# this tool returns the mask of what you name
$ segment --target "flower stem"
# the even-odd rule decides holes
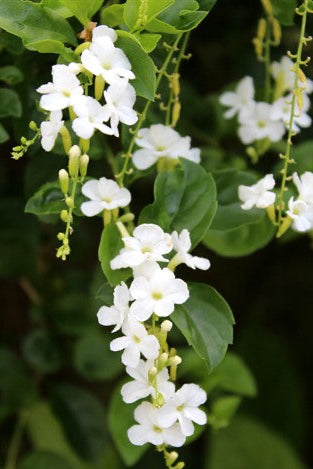
[[[9,445],[7,456],[4,469],[16,469],[18,455],[20,447],[25,426],[28,418],[28,414],[23,410],[18,416],[17,422],[15,427],[11,441]]]

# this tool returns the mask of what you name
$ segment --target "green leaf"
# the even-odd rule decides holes
[[[75,469],[87,469],[86,463],[80,460],[70,447],[63,432],[61,425],[51,410],[49,403],[44,401],[40,401],[32,407],[29,411],[27,422],[27,434],[35,450],[52,452],[64,458],[72,464]]]
[[[225,358],[221,363],[211,374],[206,380],[205,389],[209,392],[213,389],[217,388],[224,391],[233,393],[249,397],[255,397],[257,393],[257,388],[255,380],[250,370],[240,357],[232,353],[228,353]]]
[[[27,49],[34,51],[36,51],[42,53],[50,53],[61,54],[63,53],[65,49],[64,44],[57,40],[49,39],[45,40],[44,40],[29,42],[27,44]]]
[[[119,355],[110,351],[109,343],[112,339],[109,335],[109,331],[106,333],[99,330],[91,330],[80,339],[76,344],[74,350],[74,362],[76,370],[85,378],[93,381],[114,379],[120,374],[123,369]]]
[[[152,52],[156,47],[158,43],[162,36],[159,34],[143,33],[138,36],[138,39],[143,49],[148,53]]]
[[[297,5],[297,0],[272,0],[272,3],[274,14],[282,25],[287,26],[293,25],[294,21],[295,9]]]
[[[172,315],[171,318],[183,334],[189,343],[200,357],[205,360],[210,372],[223,360],[229,344],[231,344],[233,339],[233,328],[234,320],[230,308],[224,299],[211,287],[205,284],[195,283],[189,283],[190,298],[182,305],[176,306],[175,311]]]
[[[120,233],[114,222],[110,222],[112,223],[106,225],[102,233],[101,239],[99,247],[98,256],[103,271],[108,281],[111,286],[115,286],[122,281],[126,281],[132,274],[130,269],[124,269],[112,270],[110,266],[111,260],[118,255],[120,251],[124,246]]]
[[[141,213],[139,219],[139,223],[158,223],[166,232],[171,232],[176,229],[179,232],[186,227],[190,232],[193,246],[197,245],[203,238],[211,223],[215,213],[216,207],[216,190],[214,181],[212,176],[205,171],[201,166],[188,160],[182,158],[179,165],[172,171],[163,170],[156,178],[154,188],[154,203],[144,208]]]
[[[61,17],[66,18],[73,16],[73,13],[66,7],[62,4],[62,0],[42,0],[42,4],[43,6],[51,9],[56,13],[61,16]]]
[[[210,443],[205,466],[209,469],[275,469],[279,468],[288,469],[305,469],[305,465],[301,461],[292,448],[277,434],[268,428],[262,423],[247,417],[240,416],[235,418],[229,427],[220,432],[214,432],[210,438]]]
[[[62,4],[75,15],[77,19],[81,22],[83,26],[86,26],[91,18],[97,11],[101,6],[104,0],[92,0],[88,1],[84,0],[61,0]]]
[[[10,85],[14,85],[19,83],[24,80],[24,76],[20,69],[15,66],[11,65],[6,65],[8,66],[1,67],[0,70],[0,81],[4,81],[6,83]]]
[[[56,414],[71,445],[78,455],[84,459],[94,461],[98,460],[102,453],[107,440],[106,427],[106,413],[100,401],[89,392],[84,389],[68,384],[60,384],[55,386],[52,392],[52,406],[55,413]]]
[[[265,210],[258,209],[254,209],[247,211],[241,209],[238,197],[238,188],[240,184],[247,185],[253,184],[258,180],[255,176],[248,173],[230,169],[216,171],[213,173],[217,188],[218,200],[218,208],[214,219],[203,240],[204,244],[214,251],[221,255],[235,257],[249,254],[266,245],[272,238],[276,229],[269,219]]]
[[[125,404],[122,399],[121,394],[121,387],[124,382],[117,387],[113,393],[109,406],[109,413],[108,418],[109,430],[124,463],[128,466],[132,466],[141,458],[148,448],[148,445],[138,446],[132,445],[129,440],[127,435],[127,431],[131,426],[135,424],[134,417],[134,411],[138,404],[137,402],[133,404]]]
[[[115,27],[120,25],[123,24],[123,16],[125,4],[114,4],[103,8],[100,13],[101,23],[106,25],[110,27]]]
[[[18,467],[18,469],[63,469],[75,469],[75,467],[71,464],[64,458],[52,452],[44,451],[35,451],[37,452],[32,452],[25,457],[22,462]]]
[[[149,23],[153,19],[163,11],[167,9],[170,6],[174,4],[175,0],[149,0],[147,3],[147,10],[145,13],[145,19],[143,24],[139,21],[140,19],[140,12],[141,0],[127,0],[125,4],[124,15],[124,20],[131,32],[135,31],[138,29],[142,29],[143,25]]]
[[[21,38],[27,48],[29,43],[36,43],[49,40],[76,45],[76,40],[75,35],[71,27],[66,20],[50,9],[40,4],[25,0],[1,0],[0,7],[0,27],[9,32]]]
[[[16,117],[21,117],[22,112],[22,108],[20,99],[17,93],[10,89],[6,89],[2,88],[0,91],[0,118],[9,116]]]
[[[1,123],[0,124],[0,144],[5,142],[9,140],[10,137],[8,133]]]
[[[210,413],[208,416],[208,423],[214,428],[212,429],[218,430],[227,427],[238,409],[243,398],[236,396],[224,396],[219,398],[215,399],[212,405]]]
[[[37,371],[41,373],[52,373],[58,370],[61,364],[61,357],[58,345],[48,331],[41,329],[32,332],[26,337],[22,348],[24,356],[29,365],[33,367]]]
[[[118,35],[118,39],[115,44],[118,47],[122,49],[128,58],[132,66],[132,70],[137,78],[131,81],[132,86],[136,89],[136,94],[154,102],[156,85],[156,68],[153,61],[141,46],[136,37],[124,31],[117,31]]]

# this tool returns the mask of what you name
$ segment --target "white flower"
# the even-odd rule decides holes
[[[154,398],[156,398],[156,393],[155,388],[151,383],[149,379],[149,370],[154,367],[154,360],[149,360],[145,361],[141,360],[136,368],[126,367],[126,371],[134,380],[127,383],[122,386],[121,392],[124,402],[128,403],[132,403],[138,400],[146,397],[150,395]],[[167,368],[163,368],[156,376],[156,389],[162,394],[165,401],[169,399],[175,393],[175,384],[169,381],[169,374]]]
[[[267,103],[259,102],[254,104],[254,109],[248,114],[240,117],[240,126],[238,132],[239,137],[244,144],[249,144],[255,141],[267,138],[274,142],[280,141],[285,132],[285,127],[282,122],[272,119],[271,114],[272,110],[272,106]]]
[[[105,115],[105,120],[110,120],[111,127],[114,135],[119,136],[118,127],[119,122],[129,125],[133,125],[138,120],[138,116],[136,112],[133,108],[136,98],[135,90],[128,82],[127,80],[120,80],[109,86],[107,90],[103,92],[106,102],[103,108]]]
[[[131,443],[138,446],[144,445],[146,443],[151,443],[156,446],[164,444],[176,447],[180,447],[184,444],[186,439],[177,423],[169,428],[162,428],[158,423],[158,419],[159,409],[155,408],[150,402],[143,402],[135,409],[134,416],[138,424],[131,427],[128,431],[128,437]]]
[[[159,265],[155,264],[152,268],[152,272],[150,277],[136,277],[133,281],[130,287],[130,291],[134,301],[130,308],[131,314],[140,321],[146,321],[154,312],[157,316],[164,317],[169,316],[174,310],[174,304],[182,304],[188,299],[189,295],[187,284],[182,279],[176,279],[174,273],[167,268],[161,269]]]
[[[143,325],[131,317],[129,317],[127,322],[123,325],[122,330],[125,335],[115,339],[110,344],[110,349],[113,351],[117,351],[124,350],[122,357],[122,364],[135,368],[139,365],[140,353],[148,359],[154,359],[158,358],[160,345],[157,339],[154,335],[148,335],[148,333]]]
[[[232,118],[238,113],[240,117],[245,116],[250,110],[253,105],[254,101],[254,96],[255,92],[254,87],[253,80],[250,76],[246,76],[239,82],[236,88],[235,92],[227,92],[223,93],[220,97],[220,103],[230,108],[224,113],[224,117],[228,119]]]
[[[308,171],[306,171],[306,172],[302,174],[303,175],[299,177],[297,173],[293,173],[293,181],[297,188],[299,193],[299,199],[309,204],[313,204],[313,173]]]
[[[175,264],[178,265],[181,263],[184,263],[191,268],[194,269],[198,268],[202,270],[207,270],[210,266],[210,262],[208,259],[202,258],[189,254],[189,250],[191,249],[191,243],[189,231],[187,229],[183,229],[179,235],[175,230],[172,234],[173,246],[177,253],[175,256]]]
[[[82,193],[91,200],[83,203],[80,207],[85,216],[93,216],[98,214],[104,210],[112,210],[119,207],[125,207],[130,203],[131,195],[129,191],[125,188],[120,188],[115,181],[103,177],[98,180],[91,180],[85,183],[82,188]]]
[[[162,261],[166,262],[168,260],[162,256],[168,253],[172,250],[172,241],[170,235],[165,233],[159,225],[149,224],[142,224],[135,228],[132,237],[122,237],[125,247],[120,252],[120,254],[111,261],[111,269],[117,269],[138,266],[147,260],[158,261]]]
[[[194,426],[192,422],[202,425],[206,424],[207,420],[205,412],[197,408],[201,405],[204,404],[207,398],[205,391],[195,384],[186,384],[174,394],[174,396],[159,410],[158,421],[161,427],[167,428],[171,427],[178,419],[182,433],[186,436],[192,435],[194,431]]]
[[[62,119],[62,111],[52,111],[50,114],[50,119],[41,123],[40,127],[41,135],[41,144],[44,150],[48,152],[51,151],[54,146],[57,137],[64,123]]]
[[[103,123],[106,119],[106,114],[103,107],[97,100],[91,97],[87,96],[83,96],[74,106],[74,110],[77,116],[78,117],[73,120],[72,125],[73,129],[78,136],[85,139],[90,139],[96,129],[107,135],[113,135],[113,132],[111,128]]]
[[[53,111],[61,110],[74,105],[81,97],[83,93],[83,89],[77,77],[69,69],[66,65],[59,64],[52,67],[52,77],[53,81],[43,85],[36,90],[43,95],[40,100],[40,105],[44,110]]]
[[[122,78],[132,79],[136,77],[131,70],[131,64],[122,50],[115,47],[111,39],[107,36],[102,36],[96,38],[92,43],[89,49],[84,50],[81,56],[81,60],[84,67],[93,74],[97,76],[101,75],[107,83],[111,84]]]
[[[272,107],[271,116],[273,120],[280,120],[284,123],[287,128],[289,128],[289,124],[291,113],[291,108],[292,96],[291,94],[287,96],[279,99],[273,103]],[[293,120],[293,132],[299,132],[300,128],[299,127],[307,128],[310,127],[312,121],[310,116],[305,112],[309,110],[310,104],[310,100],[305,93],[303,96],[304,103],[303,108],[300,112],[300,110],[296,104],[295,109],[295,116]]]
[[[286,212],[289,217],[293,219],[293,222],[292,226],[295,231],[304,232],[309,231],[313,229],[313,206],[308,204],[302,200],[296,200],[295,202],[293,196],[289,201],[288,206],[289,210]]]
[[[100,37],[106,36],[110,38],[112,42],[115,42],[116,41],[118,36],[114,29],[111,28],[105,25],[101,25],[96,27],[95,27],[92,32],[92,40],[94,41]]]
[[[270,206],[274,204],[276,196],[274,192],[271,192],[275,185],[275,181],[272,174],[269,174],[260,180],[255,184],[251,186],[239,185],[238,191],[239,199],[244,203],[240,206],[244,210],[250,210],[255,206],[258,208],[265,208]]]
[[[283,56],[279,62],[273,62],[271,65],[271,71],[272,75],[275,79],[282,94],[293,90],[295,82],[295,78],[294,65],[293,61],[287,56]],[[307,78],[305,84],[299,81],[298,85],[302,87],[304,92],[308,94],[312,93],[313,89],[313,81]]]
[[[73,62],[71,62],[68,66],[69,71],[71,71],[74,75],[78,75],[80,73],[84,70],[84,68],[81,63]]]
[[[136,151],[133,155],[132,161],[135,167],[141,170],[146,169],[156,163],[159,158],[165,157],[171,159],[177,159],[180,157],[199,163],[200,161],[200,150],[196,148],[192,149],[190,147],[191,141],[190,137],[182,137],[173,129],[171,127],[160,124],[156,124],[148,128],[140,129],[136,139],[136,143],[141,149]]]
[[[113,333],[119,330],[123,325],[128,318],[129,310],[129,301],[131,300],[129,291],[127,286],[123,281],[120,285],[116,286],[114,290],[114,305],[110,307],[102,306],[97,313],[98,321],[102,326],[107,326],[116,325],[112,331]]]

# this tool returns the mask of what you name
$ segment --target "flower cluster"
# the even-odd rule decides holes
[[[242,79],[238,84],[234,92],[227,92],[221,95],[220,100],[221,104],[230,108],[224,113],[225,118],[230,119],[237,115],[239,124],[238,135],[243,144],[247,145],[260,140],[267,139],[272,142],[280,141],[289,125],[291,111],[292,93],[295,81],[294,63],[287,56],[283,56],[280,62],[272,62],[271,69],[272,76],[275,81],[274,94],[274,102],[271,104],[265,102],[255,101],[255,90],[253,79],[249,76]],[[307,113],[310,106],[310,101],[307,95],[313,92],[313,82],[304,76],[300,86],[302,94],[301,106],[296,102],[295,116],[293,122],[293,132],[299,132],[301,128],[308,128],[311,124],[311,119]]]
[[[288,222],[295,231],[302,232],[313,230],[313,173],[308,171],[300,176],[295,172],[292,177],[294,183],[298,191],[298,197],[291,196],[288,202],[288,209],[286,212]],[[275,185],[273,174],[269,174],[251,186],[240,185],[238,191],[239,198],[243,204],[240,206],[244,210],[249,210],[254,207],[261,208],[268,208],[274,205],[276,197],[276,193],[272,191]]]
[[[164,232],[160,226],[153,224],[143,224],[136,227],[131,236],[119,221],[118,226],[123,235],[124,246],[116,257],[111,260],[111,269],[132,268],[133,278],[129,286],[123,282],[114,288],[114,304],[110,306],[102,306],[98,312],[99,324],[106,326],[113,326],[113,333],[121,331],[122,335],[112,340],[110,345],[111,351],[123,351],[121,358],[127,373],[133,379],[122,387],[121,392],[124,402],[131,403],[150,396],[151,401],[142,401],[135,410],[134,417],[137,423],[128,430],[129,440],[135,445],[142,445],[148,443],[178,447],[183,445],[187,437],[194,433],[194,422],[201,425],[206,423],[206,414],[198,407],[206,401],[206,393],[196,384],[185,384],[179,390],[175,389],[176,370],[181,361],[175,350],[168,347],[167,336],[172,327],[172,323],[168,318],[173,312],[176,305],[183,304],[189,297],[189,291],[186,283],[175,276],[173,271],[178,264],[184,263],[193,268],[208,269],[210,265],[209,261],[189,254],[191,244],[189,231],[185,229],[179,234],[175,232],[171,235]],[[160,325],[159,318],[165,318]]]
[[[54,146],[58,134],[64,132],[63,110],[69,108],[73,132],[82,139],[89,140],[96,130],[108,135],[119,136],[118,126],[120,122],[131,126],[139,119],[133,108],[136,97],[134,88],[130,85],[129,80],[134,79],[135,75],[131,70],[131,64],[122,50],[113,44],[117,39],[116,31],[106,26],[102,25],[93,29],[92,41],[89,46],[83,50],[79,63],[73,62],[68,65],[60,64],[52,66],[52,81],[39,87],[37,91],[42,94],[40,105],[42,109],[49,112],[49,120],[42,122],[41,126],[42,146],[46,151],[50,151]],[[87,78],[91,84],[94,76],[95,97],[88,96],[88,92],[83,85]],[[103,98],[104,104],[100,103]]]

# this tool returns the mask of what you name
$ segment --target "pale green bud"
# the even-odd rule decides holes
[[[65,169],[61,169],[58,174],[59,178],[60,187],[63,194],[67,194],[69,189],[69,176],[66,170]]]
[[[176,469],[183,469],[185,467],[185,463],[184,462],[180,462],[173,468]]]
[[[65,200],[66,205],[70,208],[73,209],[74,207],[74,201],[72,197],[66,197]]]
[[[79,169],[79,164],[80,160],[81,152],[78,146],[74,145],[75,146],[72,146],[69,152],[69,162],[68,167],[70,176],[73,177],[77,177]]]
[[[81,176],[84,177],[86,176],[87,172],[87,170],[89,162],[89,156],[87,154],[83,154],[80,158],[80,168],[79,166]]]
[[[30,130],[35,131],[39,130],[38,129],[37,124],[33,121],[32,120],[29,124],[29,126]]]
[[[161,330],[164,332],[170,332],[172,328],[173,324],[170,320],[164,320],[161,324]]]
[[[167,464],[168,466],[172,466],[175,461],[177,460],[178,456],[179,456],[177,452],[173,451],[170,453],[169,454],[167,458]]]
[[[69,220],[69,214],[67,210],[63,209],[60,214],[60,217],[63,222],[67,223]]]
[[[57,236],[57,238],[58,240],[63,241],[65,237],[65,233],[59,232]]]

